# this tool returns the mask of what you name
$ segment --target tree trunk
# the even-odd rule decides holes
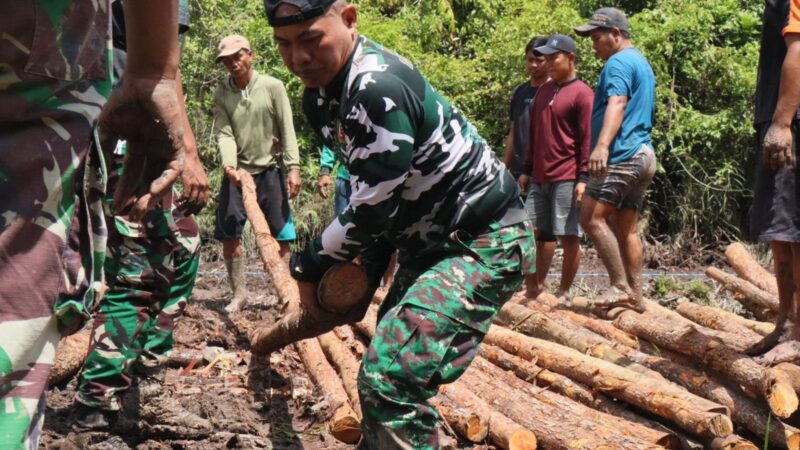
[[[73,375],[81,369],[88,355],[90,340],[90,329],[89,328],[61,339],[56,351],[55,361],[48,375],[48,384],[53,385],[58,383]]]
[[[366,348],[363,342],[357,337],[350,326],[341,326],[335,328],[333,331],[360,360],[366,352]]]
[[[783,371],[788,377],[794,388],[796,393],[800,394],[800,366],[793,363],[783,362],[785,363],[780,363],[774,366],[774,369]]]
[[[668,379],[695,394],[727,407],[730,411],[733,422],[759,436],[765,436],[770,411],[763,405],[748,398],[737,389],[728,387],[716,381],[703,371],[694,368],[694,361],[690,357],[675,353],[666,349],[660,349],[656,352],[653,348],[654,355],[631,351],[628,356],[640,363],[656,370]],[[794,450],[800,449],[800,430],[782,423],[776,417],[769,421],[769,439],[773,444]],[[645,348],[651,347],[645,344]]]
[[[662,376],[646,367],[632,361],[625,356],[606,340],[590,332],[586,331],[580,326],[567,327],[551,319],[545,314],[517,304],[506,304],[497,315],[495,322],[525,334],[558,343],[594,357],[625,367],[630,370],[644,375],[663,380]]]
[[[743,295],[740,299],[745,307],[752,312],[760,319],[768,319],[773,316],[779,310],[779,303],[778,298],[764,291],[747,281],[734,276],[714,267],[707,267],[706,272],[707,276],[722,284],[725,289]]]
[[[608,427],[625,436],[630,436],[645,442],[668,448],[679,448],[681,442],[674,434],[660,430],[656,430],[637,422],[627,420],[617,416],[599,411],[581,404],[577,404],[572,400],[552,392],[538,388],[529,383],[518,378],[511,373],[505,371],[480,357],[474,360],[475,367],[489,375],[493,382],[506,385],[512,390],[523,393],[538,400],[551,405],[555,408],[569,410],[573,410],[581,416]]]
[[[744,388],[745,392],[755,398],[762,396],[766,398],[771,410],[779,417],[787,419],[798,407],[798,398],[785,373],[762,367],[746,356],[736,352],[716,339],[710,338],[691,326],[675,326],[675,324],[665,323],[661,318],[650,313],[639,314],[630,310],[625,310],[617,317],[615,324],[622,329],[658,345],[686,355],[690,355],[707,364],[715,370],[728,376]]]
[[[613,326],[613,323],[604,320],[592,318],[567,309],[558,308],[554,308],[542,302],[534,301],[525,303],[526,307],[545,313],[550,317],[562,322],[566,321],[574,323],[599,335],[631,348],[639,349],[639,344],[637,338]],[[567,305],[560,305],[564,307]]]
[[[493,344],[527,359],[538,359],[536,364],[607,393],[612,396],[678,424],[681,428],[699,436],[710,438],[727,436],[732,433],[733,427],[725,407],[690,393],[672,383],[644,376],[613,364],[584,354],[575,350],[540,339],[526,336],[498,326],[492,326],[485,339],[486,343]]]
[[[725,252],[727,260],[738,276],[751,283],[760,289],[776,297],[779,295],[776,277],[758,263],[741,243],[732,243],[727,248]]]
[[[479,443],[485,440],[489,433],[489,424],[486,417],[473,412],[469,409],[460,407],[451,399],[444,395],[438,394],[427,401],[435,408],[440,415],[457,433],[473,443]]]
[[[563,397],[563,401],[556,404],[510,387],[505,381],[494,378],[480,369],[479,357],[460,379],[466,385],[475,393],[494,408],[511,419],[533,432],[544,449],[635,449],[652,448],[653,445],[636,438],[625,436],[602,421],[597,421],[597,415],[588,415],[589,408]],[[549,393],[552,397],[557,394]]]
[[[359,321],[353,324],[353,327],[366,337],[372,340],[377,326],[379,305],[373,303],[368,307],[367,311],[362,320]]]
[[[711,441],[708,446],[712,450],[759,450],[756,445],[740,436],[736,435],[731,435],[724,438],[718,438]]]
[[[327,358],[337,370],[341,377],[342,384],[358,417],[361,418],[360,398],[358,391],[357,380],[360,364],[353,354],[335,334],[329,332],[321,335],[317,338],[324,353]]]
[[[493,444],[502,449],[511,450],[534,450],[537,446],[537,437],[533,432],[526,429],[516,422],[496,410],[466,387],[463,382],[459,381],[454,383],[442,386],[439,391],[458,406],[475,414],[485,419],[488,424],[488,437]],[[481,434],[476,431],[475,436]]]
[[[707,327],[740,335],[750,341],[757,341],[774,330],[774,324],[746,319],[740,316],[721,309],[712,307],[699,305],[690,302],[686,302],[679,305],[676,309],[677,312],[691,320]]]
[[[351,406],[341,380],[326,359],[317,339],[306,339],[295,343],[295,347],[311,379],[320,389],[331,407],[332,415],[329,421],[329,427],[332,435],[337,439],[345,443],[354,444],[361,438],[360,421],[357,415]]]
[[[329,301],[324,296],[321,302],[327,305],[328,310],[321,309],[317,296],[318,290],[317,286],[307,283],[299,283],[291,277],[288,266],[280,256],[278,243],[271,234],[265,217],[258,204],[255,185],[249,173],[240,169],[239,173],[242,183],[243,203],[249,220],[253,228],[259,253],[265,269],[272,279],[279,297],[285,305],[281,319],[269,327],[254,329],[250,336],[252,352],[258,354],[268,354],[296,341],[317,336],[332,329],[336,326],[360,319],[370,299],[366,293],[366,276],[361,268],[349,262],[331,269],[332,273],[324,276],[319,291],[326,295],[337,296]]]

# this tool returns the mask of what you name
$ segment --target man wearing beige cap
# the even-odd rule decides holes
[[[241,185],[237,169],[244,169],[254,177],[259,204],[266,217],[272,233],[280,243],[281,255],[289,257],[289,242],[296,238],[288,200],[299,194],[300,186],[299,155],[288,96],[282,82],[272,77],[259,73],[252,68],[254,54],[247,39],[236,34],[223,38],[218,47],[216,62],[222,62],[230,75],[217,88],[214,94],[215,129],[225,175],[219,196],[214,237],[223,241],[223,253],[233,294],[232,302],[225,308],[229,312],[239,311],[244,305],[246,297],[243,257],[240,239],[246,217],[242,200]],[[283,169],[289,170],[285,177]]]

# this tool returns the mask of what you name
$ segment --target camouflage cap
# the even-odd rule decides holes
[[[287,26],[304,22],[320,16],[326,13],[328,9],[336,0],[264,0],[265,7],[269,24],[274,27]],[[286,4],[295,6],[299,11],[292,15],[281,17],[276,17],[275,14],[280,5]]]
[[[222,39],[217,47],[217,54],[215,61],[219,62],[220,58],[237,53],[239,50],[244,49],[249,51],[251,48],[249,41],[245,37],[238,35],[229,35]]]

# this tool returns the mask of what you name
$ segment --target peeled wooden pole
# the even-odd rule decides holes
[[[554,404],[508,386],[504,380],[498,380],[481,369],[475,361],[460,378],[470,389],[495,409],[534,433],[541,446],[548,449],[632,449],[653,448],[652,444],[645,442],[634,437],[626,436],[596,418],[601,414],[591,415],[587,414],[589,408],[563,397],[563,402]]]
[[[763,319],[779,310],[779,301],[777,297],[762,290],[751,283],[713,267],[707,267],[706,272],[707,276],[722,284],[727,290],[742,294],[741,300],[744,306],[758,317]]]
[[[707,336],[691,326],[677,326],[673,323],[665,322],[658,317],[649,313],[639,314],[629,309],[620,313],[615,321],[615,325],[628,332],[634,334],[659,346],[696,358],[721,373],[725,374],[742,386],[749,396],[766,398],[771,410],[779,417],[786,418],[798,409],[798,398],[785,373],[760,366],[750,358],[733,350],[719,341]]]
[[[305,367],[313,382],[318,386],[330,405],[333,412],[329,421],[329,427],[332,435],[337,439],[345,443],[354,444],[361,438],[360,421],[358,416],[349,403],[348,396],[337,373],[328,362],[317,339],[306,339],[294,343],[295,347]]]
[[[335,328],[333,331],[355,355],[359,360],[366,352],[366,346],[358,339],[350,326],[341,326]]]
[[[476,395],[461,382],[461,380],[454,383],[442,386],[439,391],[455,404],[485,419],[488,425],[488,437],[491,442],[498,447],[505,450],[533,450],[537,448],[537,438],[535,434],[498,411]],[[467,431],[473,438],[479,436],[480,431]],[[468,439],[473,440],[466,435]]]
[[[90,340],[90,331],[87,329],[61,339],[56,351],[55,361],[48,375],[48,384],[52,385],[56,384],[73,375],[79,371],[88,355]]]
[[[342,383],[353,408],[359,418],[361,417],[360,399],[358,392],[357,380],[360,363],[353,354],[335,334],[328,332],[317,337],[320,346],[328,360],[330,361],[340,374]]]
[[[353,327],[366,337],[370,339],[374,338],[375,331],[377,326],[379,305],[373,303],[369,305],[367,311],[361,320],[352,324]]]
[[[759,450],[756,445],[742,437],[737,435],[732,435],[727,437],[715,439],[709,443],[708,447],[712,450]]]
[[[269,327],[254,329],[250,336],[251,351],[257,354],[268,354],[296,341],[317,336],[332,329],[336,326],[360,319],[370,299],[366,289],[366,277],[361,268],[353,264],[344,264],[331,270],[338,273],[332,274],[326,273],[320,287],[307,283],[299,283],[291,277],[288,266],[281,257],[279,244],[270,233],[268,224],[258,204],[255,185],[251,175],[240,168],[238,172],[241,180],[244,206],[249,220],[253,228],[259,253],[265,269],[270,275],[279,297],[285,303],[285,309],[280,319]],[[320,303],[327,304],[327,310],[321,308]],[[322,293],[323,297],[318,297],[318,292]],[[329,298],[333,301],[324,300]]]
[[[459,407],[452,399],[444,395],[440,394],[428,400],[428,401],[437,411],[442,417],[457,433],[473,443],[479,443],[485,440],[489,433],[489,424],[486,417],[472,412],[468,409]]]
[[[776,277],[763,267],[755,260],[742,243],[732,243],[726,249],[725,254],[728,262],[738,275],[762,290],[774,296],[778,296],[778,289]]]
[[[654,414],[666,418],[691,433],[708,438],[727,436],[733,432],[733,426],[725,407],[693,394],[671,383],[645,376],[608,362],[584,354],[573,349],[540,339],[531,337],[498,326],[492,325],[485,339],[486,343],[493,344],[527,359],[536,359],[538,365],[566,376]]]
[[[793,363],[784,362],[778,364],[773,367],[774,369],[783,371],[785,373],[792,384],[796,392],[800,395],[800,366]]]

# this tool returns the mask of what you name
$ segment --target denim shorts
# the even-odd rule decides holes
[[[590,177],[585,193],[598,201],[609,204],[618,209],[628,209],[641,211],[644,201],[644,195],[654,176],[656,169],[656,161],[653,149],[645,144],[633,158],[617,164],[609,165],[606,175],[602,177]]]

